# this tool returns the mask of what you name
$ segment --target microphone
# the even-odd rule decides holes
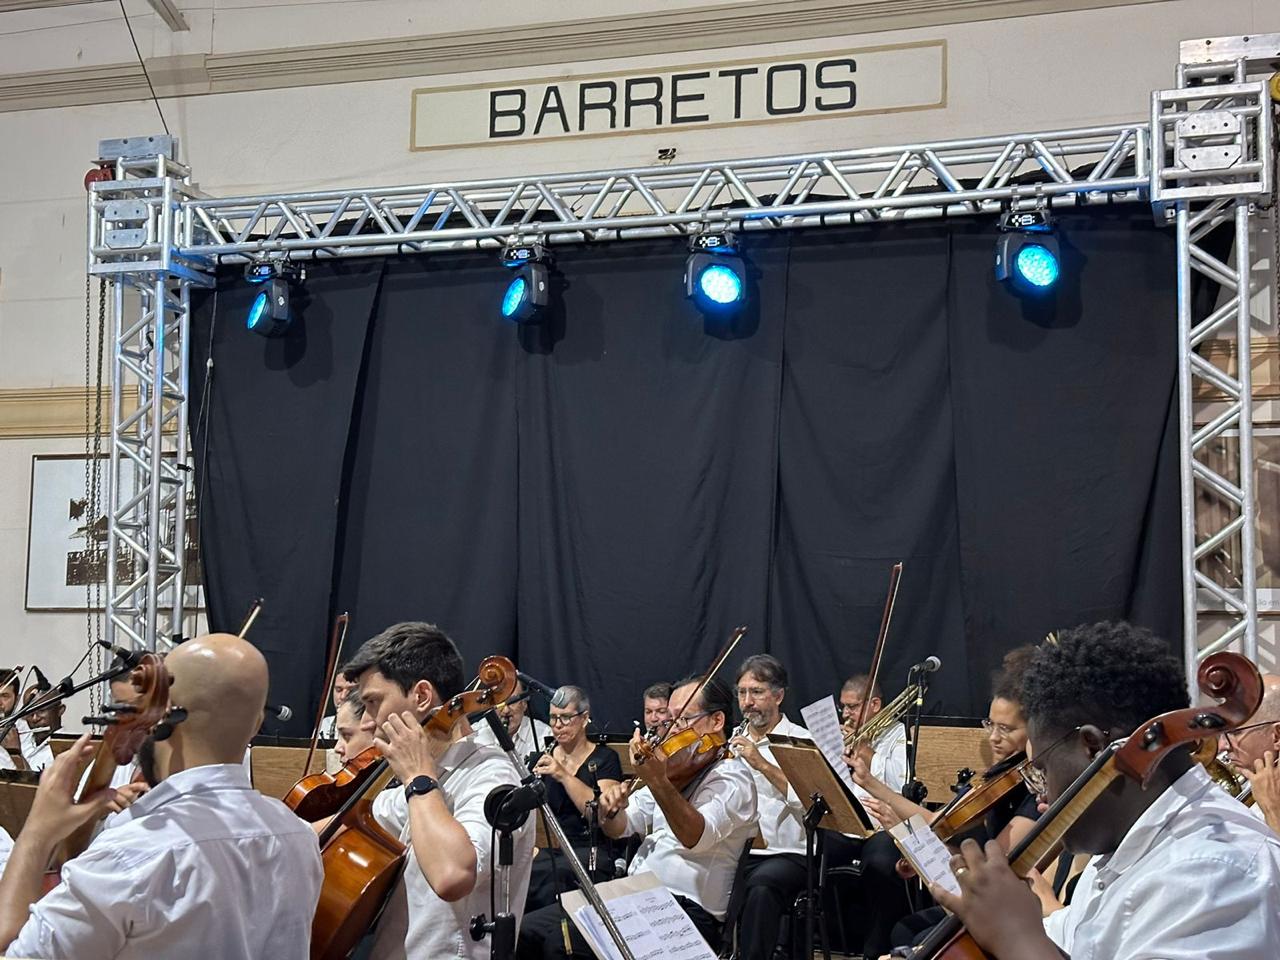
[[[529,688],[538,692],[549,699],[555,696],[556,689],[522,672],[517,671],[517,677],[521,681]]]
[[[109,651],[123,663],[125,669],[130,670],[138,666],[146,651],[138,649],[128,649],[111,644],[104,640],[95,640],[96,644]]]
[[[931,655],[925,660],[911,667],[911,672],[916,673],[929,673],[936,672],[941,666],[941,662],[939,658]]]
[[[507,833],[513,832],[524,824],[530,812],[538,808],[546,798],[546,789],[541,779],[536,779],[519,787],[504,783],[494,787],[487,795],[484,806],[485,817],[495,829]]]
[[[278,705],[267,703],[264,707],[267,718],[285,722],[289,721],[293,715],[292,709],[286,705]]]

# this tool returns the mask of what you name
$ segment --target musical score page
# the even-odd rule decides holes
[[[717,956],[698,931],[694,923],[653,873],[647,871],[632,877],[626,877],[595,885],[635,960],[716,960]],[[623,960],[602,921],[580,891],[572,890],[561,895],[562,905],[599,960]]]
[[[853,780],[850,769],[843,760],[844,744],[844,734],[833,696],[827,696],[800,709],[804,725],[832,769],[853,795],[860,793]]]

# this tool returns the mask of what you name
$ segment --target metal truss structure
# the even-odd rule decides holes
[[[1267,36],[1193,41],[1182,44],[1177,88],[1153,93],[1151,128],[1154,143],[1151,199],[1156,211],[1172,218],[1177,231],[1180,463],[1185,657],[1190,688],[1194,690],[1198,663],[1213,652],[1233,648],[1257,661],[1257,548],[1258,510],[1255,488],[1251,370],[1251,277],[1259,252],[1251,248],[1250,219],[1274,203],[1276,154],[1271,97],[1266,80],[1249,78],[1280,68],[1280,34]],[[1198,348],[1213,335],[1234,338],[1236,370],[1220,367]],[[1198,304],[1191,295],[1196,276],[1218,284],[1223,294],[1214,305]],[[1199,424],[1194,400],[1200,386],[1223,401]],[[1230,262],[1213,252],[1207,240],[1222,229],[1234,232]],[[1225,577],[1211,563],[1226,556]]]
[[[98,162],[107,178],[90,186],[89,272],[115,282],[107,638],[155,649],[180,631],[184,592],[184,507],[190,475],[187,446],[187,340],[192,287],[211,286],[216,263],[281,258],[296,260],[500,248],[510,241],[577,243],[692,235],[706,229],[767,230],[999,213],[1011,209],[1148,201],[1179,211],[1204,199],[1178,191],[1204,189],[1194,159],[1171,151],[1163,106],[1150,122],[712,163],[671,165],[587,173],[226,198],[207,197],[195,188],[169,137],[103,141]],[[1249,126],[1255,148],[1268,141],[1254,130],[1271,108],[1255,98],[1256,111],[1223,108]],[[1263,193],[1237,181],[1226,204]],[[126,387],[138,385],[138,409],[125,408]],[[1208,222],[1186,214],[1188,235]],[[1184,115],[1202,111],[1186,99],[1178,102]],[[1245,169],[1262,176],[1249,152]]]

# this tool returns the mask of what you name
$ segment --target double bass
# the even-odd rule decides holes
[[[1262,701],[1262,679],[1255,665],[1239,654],[1222,652],[1204,659],[1197,676],[1200,692],[1221,702],[1218,706],[1190,707],[1163,714],[1143,724],[1131,736],[1108,745],[1055,801],[1026,836],[1009,854],[1009,865],[1019,877],[1026,878],[1032,869],[1042,869],[1060,853],[1064,836],[1117,779],[1124,775],[1146,786],[1162,760],[1175,749],[1188,746],[1201,739],[1229,732],[1247,722]],[[912,956],[917,960],[985,960],[989,956],[974,940],[958,917],[952,916],[936,927]]]
[[[379,759],[319,835],[324,871],[324,877],[312,929],[311,960],[344,960],[375,922],[404,865],[407,848],[375,820],[371,797],[391,779],[386,759]],[[496,706],[513,695],[518,679],[515,665],[507,657],[491,656],[481,662],[474,687],[459,694],[435,709],[423,725],[424,729],[446,737],[467,714]]]

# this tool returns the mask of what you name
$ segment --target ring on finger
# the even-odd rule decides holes
[[[954,876],[958,879],[970,870],[967,866],[960,866],[953,869]]]

